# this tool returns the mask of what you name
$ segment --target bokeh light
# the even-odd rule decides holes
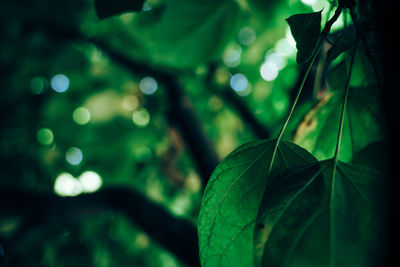
[[[48,80],[43,77],[38,76],[33,78],[32,79],[30,83],[30,89],[33,94],[41,94],[47,89],[48,85]]]
[[[233,90],[234,90],[237,92],[244,91],[248,86],[249,85],[247,77],[244,74],[238,73],[234,75],[233,75],[230,80],[230,84]]]
[[[252,28],[248,27],[243,27],[239,32],[238,36],[238,40],[241,45],[248,46],[252,44],[256,39],[256,34],[254,30]]]
[[[234,43],[234,44],[229,45],[222,56],[223,61],[225,65],[231,68],[237,67],[240,63],[241,61],[241,57],[242,49],[239,44]]]
[[[65,157],[68,163],[72,165],[76,165],[80,164],[83,158],[83,154],[81,150],[80,149],[75,147],[72,147],[67,150]]]
[[[142,108],[135,110],[132,114],[132,119],[133,123],[139,127],[145,127],[149,124],[150,120],[150,115],[146,108]]]
[[[158,87],[157,81],[154,78],[150,77],[145,77],[140,81],[139,85],[140,89],[144,94],[149,95],[154,94],[156,91]]]
[[[68,90],[70,85],[70,81],[68,77],[66,75],[62,74],[58,74],[52,77],[50,82],[51,86],[52,89],[57,92],[60,93],[64,92]]]
[[[51,129],[47,128],[40,128],[42,129],[38,130],[36,137],[38,142],[43,145],[50,145],[53,143],[54,139],[54,135]]]
[[[56,179],[55,181],[54,188],[55,193],[60,196],[76,196],[82,193],[83,189],[81,183],[70,174],[68,173],[62,172],[64,173],[59,174]]]
[[[93,171],[85,171],[85,172],[81,174],[81,175],[78,179],[81,184],[83,191],[89,193],[97,191],[101,186],[102,184],[102,180],[99,174]]]
[[[80,107],[76,109],[75,109],[72,115],[74,122],[80,125],[84,125],[88,123],[90,121],[91,115],[90,111],[86,108],[84,107]]]
[[[270,62],[264,62],[261,66],[260,71],[261,77],[266,81],[272,81],[276,79],[277,78],[279,69],[278,68],[274,63]]]

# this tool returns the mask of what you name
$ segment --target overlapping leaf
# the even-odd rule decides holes
[[[204,193],[198,226],[201,262],[203,266],[252,266],[254,262],[253,251],[253,236],[256,218],[258,213],[259,205],[263,195],[265,186],[271,182],[268,178],[268,172],[275,145],[277,140],[269,140],[265,141],[255,141],[241,146],[234,151],[219,164],[212,175]],[[289,142],[280,142],[278,148],[272,172],[278,172],[289,167],[301,165],[315,160],[307,151]]]
[[[384,128],[384,121],[382,109],[380,102],[380,98],[376,89],[372,87],[361,87],[359,88],[351,88],[347,107],[347,111],[345,115],[342,142],[342,149],[340,159],[345,162],[349,162],[355,153],[372,142],[380,140],[385,137]],[[323,160],[332,157],[335,149],[339,122],[343,97],[343,91],[336,91],[325,99],[311,111],[300,125],[293,141],[309,151],[320,160]]]
[[[385,196],[388,192],[387,182],[381,173],[364,168],[352,166],[332,160],[325,161],[289,169],[273,178],[274,182],[267,186],[260,208],[255,235],[256,259],[263,266],[277,266],[281,267],[290,266],[342,266],[369,266],[375,256],[373,253],[375,246],[383,245],[377,241],[382,240],[379,235],[383,233],[382,227],[385,202]]]

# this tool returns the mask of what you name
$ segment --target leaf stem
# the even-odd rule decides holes
[[[321,33],[320,37],[314,51],[311,59],[304,75],[301,82],[299,89],[292,105],[288,116],[285,122],[278,135],[272,156],[271,162],[269,168],[269,172],[271,171],[274,163],[277,152],[278,147],[283,135],[290,120],[294,111],[302,91],[308,76],[314,63],[317,56],[318,55],[324,41],[328,35],[330,31],[332,26],[336,21],[339,17],[343,9],[340,5],[335,11],[335,12],[331,19],[326,23],[324,28]]]
[[[350,65],[348,74],[346,78],[345,91],[341,113],[338,135],[335,152],[333,157],[335,162],[335,164],[338,160],[339,155],[340,151],[342,135],[344,122],[344,117],[347,105],[349,95],[350,87],[350,82],[356,53],[358,40],[358,34],[356,34],[355,47],[354,45],[353,51],[351,57]]]

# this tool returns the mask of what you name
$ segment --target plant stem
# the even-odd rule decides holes
[[[317,56],[318,55],[324,41],[328,35],[330,31],[332,26],[336,21],[339,17],[341,13],[343,8],[339,6],[336,10],[332,18],[326,23],[324,28],[321,34],[306,71],[301,82],[299,89],[292,105],[288,116],[285,122],[278,135],[272,156],[271,162],[269,168],[269,172],[271,171],[274,163],[278,147],[287,126],[291,118],[296,106],[308,76]]]
[[[340,150],[342,136],[344,121],[344,117],[348,100],[349,93],[350,89],[350,83],[354,62],[355,56],[357,48],[358,38],[358,33],[356,36],[355,44],[351,58],[349,70],[347,77],[346,76],[345,92],[341,113],[338,135],[335,152],[333,157],[336,164],[337,160],[338,161]]]

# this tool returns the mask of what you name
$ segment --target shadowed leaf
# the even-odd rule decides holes
[[[298,14],[294,15],[286,19],[290,27],[292,35],[296,42],[296,46],[298,50],[297,57],[296,59],[298,64],[306,63],[310,60],[317,45],[320,34],[321,22],[321,11],[312,13]]]
[[[201,262],[203,266],[250,266],[254,263],[253,252],[253,243],[252,243],[256,217],[258,212],[259,206],[266,184],[271,182],[268,178],[268,171],[276,141],[275,139],[265,141],[254,141],[241,146],[225,158],[217,167],[213,173],[204,193],[198,226]],[[289,142],[281,142],[278,148],[272,172],[279,172],[286,168],[304,164],[315,160],[310,154],[303,149]]]
[[[340,162],[335,164],[333,159],[290,169],[273,178],[273,183],[266,188],[260,209],[257,224],[262,226],[255,230],[255,239],[256,255],[262,266],[369,266],[374,256],[375,246],[383,245],[376,242],[383,233],[382,227],[385,201],[385,196],[388,192],[387,181],[379,172],[375,172],[368,168],[356,167]]]

